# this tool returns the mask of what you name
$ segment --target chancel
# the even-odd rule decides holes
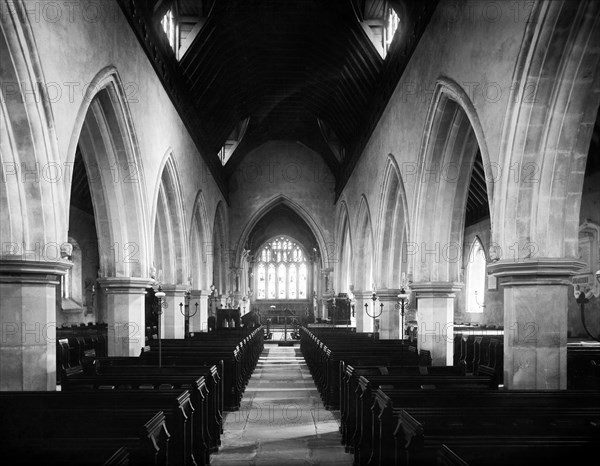
[[[422,0],[85,0],[69,1],[0,0],[0,433],[6,456],[18,464],[189,465],[274,464],[407,465],[551,464],[598,456],[600,407],[600,2],[589,0],[484,1]]]

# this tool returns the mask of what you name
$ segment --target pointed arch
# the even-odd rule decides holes
[[[359,290],[366,291],[371,290],[373,284],[378,285],[375,281],[374,269],[375,265],[374,263],[375,251],[374,238],[372,226],[370,208],[366,196],[362,193],[360,201],[357,219],[356,236],[357,248],[362,252],[356,259],[356,264],[354,281]]]
[[[227,219],[223,201],[219,201],[216,207],[213,224],[212,243],[212,261],[213,265],[212,284],[216,286],[220,294],[225,295],[230,285],[227,280],[228,276],[228,271],[230,267],[228,249],[228,240]]]
[[[154,262],[157,270],[162,270],[162,282],[168,284],[182,284],[187,282],[189,269],[186,237],[185,232],[185,213],[181,186],[175,159],[173,152],[169,149],[166,153],[161,164],[160,176],[155,189],[155,199],[153,211],[154,223]]]
[[[280,205],[285,205],[291,209],[308,225],[316,239],[320,250],[319,256],[321,261],[322,268],[328,267],[329,261],[335,259],[330,254],[321,229],[308,210],[292,199],[282,194],[273,197],[269,200],[253,214],[240,235],[236,248],[235,255],[236,264],[241,264],[243,250],[250,234],[259,221],[270,211],[274,208]]]
[[[379,274],[377,279],[381,286],[390,289],[399,287],[402,272],[408,272],[407,255],[407,244],[409,236],[408,206],[404,185],[398,165],[393,155],[388,154],[380,196],[380,208],[378,220],[377,237],[378,251],[376,263]]]
[[[89,182],[98,235],[101,275],[110,277],[117,276],[147,277],[149,273],[149,262],[150,252],[148,212],[145,191],[145,183],[138,142],[122,84],[116,68],[107,66],[97,74],[88,86],[76,118],[67,153],[67,162],[72,164],[79,145]]]
[[[208,289],[212,281],[212,262],[209,258],[208,254],[209,244],[211,241],[211,234],[206,207],[206,204],[202,190],[198,190],[192,212],[192,216],[189,234],[189,248],[190,254],[192,287],[195,289]]]
[[[45,248],[44,245],[61,244],[67,240],[68,196],[60,179],[66,178],[63,164],[59,154],[51,103],[46,91],[46,83],[33,33],[25,6],[22,1],[12,3],[0,17],[0,53],[3,62],[1,78],[4,84],[0,90],[0,160],[2,164],[2,182],[0,186],[0,209],[4,216],[0,230],[0,239],[3,245],[2,258],[44,261],[61,261],[59,248]]]
[[[470,246],[469,253],[467,257],[467,263],[465,267],[465,272],[466,310],[469,313],[482,313],[485,306],[485,300],[487,256],[483,243],[479,236],[475,236]]]
[[[419,253],[412,256],[412,269],[415,281],[426,282],[461,282],[461,260],[467,198],[474,163],[479,150],[484,166],[488,203],[491,212],[493,205],[494,182],[490,172],[492,168],[481,124],[473,105],[462,87],[448,78],[442,77],[437,81],[427,116],[419,154],[417,190],[410,224],[414,226],[414,241]]]
[[[342,200],[339,204],[336,225],[336,249],[336,265],[337,269],[333,276],[337,278],[337,289],[342,292],[348,291],[353,282],[353,257],[352,235],[350,227],[351,223],[346,201]]]
[[[578,257],[578,232],[580,207],[587,156],[600,103],[600,55],[596,52],[600,47],[600,3],[592,1],[570,2],[537,2],[526,31],[513,76],[513,82],[518,84],[511,92],[502,134],[500,152],[502,178],[496,207],[492,217],[496,226],[492,241],[499,246],[494,253],[498,258],[515,261],[531,252],[537,257],[558,258],[570,260]],[[514,176],[506,176],[517,167],[518,182],[514,182]],[[519,248],[520,257],[512,257],[515,243]]]

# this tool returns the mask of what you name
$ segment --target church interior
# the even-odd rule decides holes
[[[0,436],[15,464],[189,465],[455,465],[554,464],[598,455],[600,431],[600,2],[563,0],[469,1],[443,0],[0,0]]]

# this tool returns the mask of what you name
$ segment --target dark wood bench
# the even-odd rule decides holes
[[[128,391],[108,391],[61,392],[1,392],[0,397],[0,405],[4,409],[17,410],[21,412],[54,410],[58,412],[65,410],[74,410],[79,413],[89,412],[91,418],[98,409],[102,412],[113,411],[138,412],[142,415],[150,415],[159,410],[165,413],[166,426],[170,435],[169,448],[169,458],[171,463],[181,465],[208,464],[208,451],[207,446],[202,444],[201,426],[194,423],[193,408],[189,391],[172,390],[156,391],[152,390]],[[64,421],[65,416],[58,416],[55,421],[60,422]]]
[[[219,360],[219,366],[206,364],[201,366],[187,365],[165,365],[161,367],[138,364],[144,362],[142,358],[130,357],[109,357],[95,360],[92,369],[84,372],[93,375],[113,375],[134,374],[139,375],[150,374],[154,375],[161,374],[188,374],[193,377],[203,376],[208,390],[207,407],[207,415],[203,421],[207,421],[205,427],[208,431],[208,437],[212,439],[210,446],[211,451],[216,451],[221,442],[220,437],[223,430],[223,386],[221,382],[221,376],[223,363]]]
[[[594,458],[597,454],[597,445],[592,445],[588,442],[574,440],[554,441],[550,443],[537,444],[527,440],[521,441],[515,439],[508,443],[501,442],[481,444],[476,443],[455,445],[451,448],[443,443],[437,454],[436,459],[438,466],[502,466],[506,465],[523,466],[546,466],[556,464],[572,464],[575,459]]]
[[[455,407],[480,408],[484,411],[488,408],[555,408],[559,409],[570,408],[584,409],[590,407],[600,408],[600,393],[592,393],[584,391],[515,391],[485,390],[469,392],[467,399],[462,390],[441,390],[425,391],[378,389],[374,392],[372,411],[372,429],[374,441],[371,461],[377,464],[391,464],[394,460],[394,450],[385,447],[394,444],[393,432],[397,425],[399,413],[403,409],[431,407],[440,407],[444,408]]]
[[[206,427],[208,423],[208,400],[209,396],[204,376],[197,377],[193,375],[177,374],[153,374],[144,373],[140,374],[110,374],[98,375],[78,374],[74,377],[70,377],[62,389],[65,393],[73,391],[90,390],[110,391],[145,390],[190,390],[191,402],[194,409],[194,426],[205,426],[199,430],[200,440],[199,446],[207,445],[208,450],[214,449],[217,440],[212,438],[209,431]]]
[[[353,446],[354,454],[360,464],[366,464],[374,453],[374,449],[378,444],[378,432],[373,432],[372,427],[374,423],[373,401],[374,391],[379,388],[397,390],[420,390],[424,392],[460,390],[464,397],[466,392],[470,393],[483,390],[494,390],[490,377],[453,375],[432,375],[398,375],[358,377],[356,383],[354,404],[355,408],[354,433],[348,432],[348,443]]]
[[[482,409],[477,407],[443,408],[445,407],[404,409],[399,412],[397,428],[394,433],[396,446],[395,463],[413,465],[432,464],[441,445],[445,444],[451,448],[462,443],[471,444],[490,445],[492,451],[495,444],[511,444],[516,441],[522,444],[545,445],[563,442],[567,440],[596,446],[600,438],[599,426],[600,408],[520,407],[515,408],[507,407]]]
[[[16,403],[10,404],[8,398],[2,397],[3,402],[0,434],[3,440],[3,454],[12,461],[16,458],[23,464],[32,464],[36,462],[40,464],[72,465],[81,464],[102,464],[109,460],[115,461],[115,455],[119,449],[125,446],[133,465],[169,465],[168,447],[170,435],[167,429],[165,414],[161,411],[108,409],[86,408],[77,410],[69,406],[58,408],[42,408]]]

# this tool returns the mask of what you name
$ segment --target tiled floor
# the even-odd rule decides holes
[[[246,389],[239,412],[227,413],[224,428],[223,442],[217,454],[211,456],[211,464],[215,466],[228,465],[352,465],[352,456],[346,453],[340,442],[339,425],[339,413],[325,410],[304,360],[298,347],[282,347],[267,345]]]

